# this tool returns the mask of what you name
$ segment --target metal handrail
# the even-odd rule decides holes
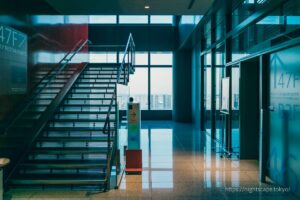
[[[35,125],[32,129],[32,132],[34,132],[34,135],[31,140],[27,145],[27,149],[23,151],[23,152],[16,163],[10,171],[6,179],[6,183],[7,182],[17,168],[19,164],[23,161],[25,157],[31,148],[33,143],[45,124],[49,119],[45,117],[50,117],[53,113],[49,114],[45,112],[44,112],[41,118],[37,123],[39,125]],[[75,81],[79,75],[86,66],[86,64],[82,69],[78,70],[77,69],[77,74],[72,76],[69,81],[59,93],[58,95],[53,101],[50,106],[59,105],[59,104],[70,89],[72,85]],[[89,40],[85,40],[78,48],[78,42],[75,46],[71,51],[75,51],[72,55],[70,54],[72,53],[67,53],[67,54],[72,56],[67,59],[67,55],[63,57],[67,60],[55,73],[56,74],[52,74],[49,80],[45,85],[45,86],[41,88],[45,88],[47,84],[49,84],[52,79],[58,75],[58,73],[62,71],[68,64],[72,59],[86,44],[90,42]],[[31,104],[31,103],[35,101],[31,101],[18,115],[14,121],[15,122],[17,121]],[[39,90],[38,94],[33,94],[36,97],[39,93],[40,95],[41,90]],[[11,123],[7,130],[7,132],[10,127],[15,123]],[[54,108],[49,108],[50,110]]]
[[[58,69],[56,68],[55,68],[47,73],[44,78],[41,79],[34,89],[33,89],[31,94],[23,101],[25,105],[22,104],[22,110],[18,112],[17,116],[14,117],[8,124],[4,129],[2,136],[6,135],[8,131],[21,116],[32,103],[33,101],[41,92],[57,75],[60,72],[65,68],[72,59],[86,44],[90,42],[89,40],[85,40],[78,48],[78,46],[82,41],[83,40],[79,40],[71,50],[59,61],[58,65],[61,65]],[[38,88],[41,83],[46,80],[47,80],[43,87]],[[62,61],[66,61],[62,66],[61,64],[64,62]],[[35,92],[37,87],[38,89],[37,91],[39,92]],[[73,51],[75,52],[71,55],[71,51],[72,53]],[[69,54],[72,56],[68,58]],[[56,71],[55,72],[55,73],[52,72]]]
[[[107,156],[107,160],[106,181],[106,190],[110,184],[110,175],[113,162],[116,150],[117,144],[116,145],[117,138],[117,134],[116,136],[117,131],[115,128],[115,132],[112,145],[112,150],[110,150],[111,148],[111,136],[110,117],[113,104],[113,103],[117,96],[116,91],[117,87],[115,87],[110,103],[107,115],[106,116],[105,123],[103,129],[103,133],[108,135]],[[129,77],[130,73],[134,71],[135,59],[135,45],[132,34],[130,33],[123,56],[122,63],[118,66],[117,75],[117,80],[115,84],[120,83],[120,81],[121,73],[124,72],[124,80],[123,84],[127,85],[129,81]],[[115,127],[116,129],[117,121],[117,117],[115,117]],[[127,60],[128,62],[126,64],[126,57],[127,55]],[[116,108],[115,107],[115,112],[117,112]]]

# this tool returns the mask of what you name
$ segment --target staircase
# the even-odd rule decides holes
[[[87,64],[65,96],[46,125],[35,139],[26,155],[16,167],[9,180],[9,188],[52,189],[93,190],[101,190],[105,191],[111,188],[111,171],[117,162],[115,156],[117,149],[118,112],[117,103],[117,83],[127,84],[129,80],[129,74],[134,72],[133,64],[134,62],[134,43],[131,35],[130,35],[121,65],[116,63],[110,64]],[[56,84],[51,85],[51,87],[40,94],[37,101],[41,104],[52,101],[56,92],[56,88],[64,78],[63,76],[57,76]],[[34,119],[43,109],[38,105],[33,108],[26,114],[30,119]]]
[[[45,188],[51,186],[68,188],[73,189],[101,189],[106,187],[107,158],[108,152],[112,150],[108,145],[108,135],[103,133],[103,130],[111,100],[116,89],[117,75],[117,65],[90,65],[86,67],[60,105],[46,127],[36,140],[34,146],[27,157],[19,166],[17,171],[11,181],[13,187],[24,188],[28,186],[31,188]],[[116,132],[116,99],[114,98],[111,113],[112,115],[109,122],[113,132]],[[49,100],[49,94],[42,96],[44,102]]]

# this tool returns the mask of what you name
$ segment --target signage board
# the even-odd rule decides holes
[[[12,28],[4,25],[0,25],[0,59],[1,63],[0,72],[0,95],[21,94],[26,93],[27,89],[27,36],[23,33]]]
[[[140,149],[140,128],[141,130],[140,124],[141,126],[140,104],[138,103],[128,103],[127,115],[128,123],[128,149],[131,150],[136,149]]]

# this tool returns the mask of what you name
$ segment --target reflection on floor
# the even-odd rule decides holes
[[[239,158],[240,154],[240,131],[237,119],[232,122],[232,128],[231,133],[232,131],[231,140],[231,151],[229,152],[226,147],[226,141],[225,128],[224,121],[220,121],[220,120],[216,122],[216,127],[215,136],[216,148],[220,149],[219,150],[219,152],[223,152],[223,153],[228,155],[229,153],[232,158]],[[211,135],[211,121],[207,121],[205,124],[207,134]]]
[[[259,199],[263,200],[296,199],[293,195],[276,187],[269,185],[258,183],[258,162],[253,160],[230,160],[226,158],[222,158],[216,151],[216,144],[204,133],[200,132],[191,125],[168,122],[147,121],[142,124],[141,146],[143,151],[143,172],[141,176],[135,175],[124,175],[119,189],[104,193],[89,195],[83,191],[19,191],[15,190],[8,193],[9,199],[155,199],[221,199],[251,199],[249,200]],[[126,144],[126,133],[122,132],[120,134],[122,144]]]

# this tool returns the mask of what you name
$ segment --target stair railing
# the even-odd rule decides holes
[[[5,136],[10,128],[14,125],[14,124],[22,115],[31,104],[38,95],[40,95],[41,91],[46,88],[46,87],[69,63],[72,59],[86,44],[90,43],[89,39],[84,41],[83,43],[81,38],[75,45],[71,50],[67,52],[67,54],[57,63],[58,67],[54,68],[47,73],[36,85],[36,86],[28,96],[24,99],[22,104],[18,107],[14,113],[18,113],[12,117],[11,118],[10,116],[11,120],[8,124],[3,130],[2,134],[0,134],[1,136]],[[44,87],[39,87],[39,86],[42,82],[43,83]]]
[[[10,124],[9,124],[5,130],[6,130],[7,133],[13,126],[18,119],[22,117],[22,114],[24,114],[28,108],[35,100],[35,99],[50,82],[65,68],[76,54],[86,45],[91,42],[89,40],[85,40],[78,48],[78,42],[72,50],[67,53],[59,63],[63,64],[51,73],[46,76],[43,80],[47,80],[43,87],[39,88],[38,87],[38,92],[35,93],[35,89],[33,89],[33,93],[26,101],[27,104],[24,106],[22,111],[20,111]],[[40,132],[43,128],[39,127],[35,127],[38,125],[32,126],[32,130],[38,129],[34,133],[32,138],[28,144],[26,149],[22,152],[20,157],[16,160],[16,164],[13,166],[8,175],[5,181],[8,181],[10,177],[11,177],[18,166],[23,160],[30,150],[33,143]],[[67,84],[68,88],[71,88],[71,86]],[[60,99],[63,99],[59,93]],[[64,64],[63,61],[67,61]],[[52,101],[56,101],[56,97],[55,99]],[[46,124],[46,120],[45,123],[42,124]]]
[[[117,85],[118,83],[126,85],[128,84],[130,74],[134,72],[135,68],[135,45],[132,34],[130,33],[124,52],[121,64],[118,66],[117,73],[117,79],[114,91],[112,96],[110,102],[109,108],[106,116],[105,123],[103,129],[103,134],[107,134],[108,138],[107,149],[107,159],[106,182],[106,190],[109,188],[110,184],[110,179],[112,167],[113,166],[118,145],[118,134],[117,129],[118,119],[117,114],[118,116],[117,109],[118,111],[117,104]],[[115,129],[113,130],[112,130],[110,122],[111,114],[113,106],[114,100],[115,102],[115,119],[114,125]],[[121,80],[122,77],[125,80]]]

